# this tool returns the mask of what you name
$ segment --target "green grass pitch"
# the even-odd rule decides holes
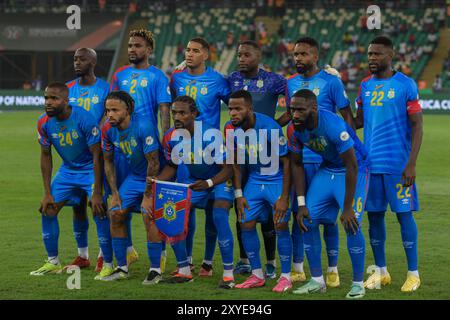
[[[36,111],[21,112],[5,112],[0,114],[1,141],[0,146],[0,229],[2,261],[0,265],[0,299],[244,299],[343,299],[351,284],[351,267],[341,226],[340,228],[341,246],[339,260],[341,288],[329,289],[326,294],[303,297],[288,293],[282,295],[270,292],[276,280],[269,281],[264,288],[249,290],[221,290],[216,288],[221,276],[220,253],[216,248],[214,267],[214,276],[208,280],[196,276],[193,283],[178,285],[161,285],[146,287],[141,285],[149,266],[146,250],[145,231],[140,215],[133,216],[133,241],[140,255],[139,261],[130,267],[130,280],[113,283],[94,282],[94,267],[81,271],[81,290],[69,290],[66,286],[68,274],[39,277],[29,277],[29,272],[41,266],[46,256],[41,237],[40,215],[37,211],[43,192],[39,163],[39,146],[37,142],[36,122],[40,113]],[[448,289],[449,241],[450,220],[448,216],[450,201],[448,194],[450,183],[450,170],[446,165],[450,156],[450,115],[426,115],[424,119],[424,139],[417,167],[417,181],[422,211],[416,215],[419,231],[419,269],[422,281],[421,289],[412,294],[404,294],[399,291],[406,277],[406,263],[401,240],[399,226],[394,214],[387,214],[387,262],[393,281],[391,285],[381,290],[368,291],[365,299],[450,299],[450,293]],[[66,208],[59,214],[60,228],[60,257],[63,263],[69,263],[76,254],[76,244],[72,234],[71,208]],[[198,209],[194,253],[194,261],[198,268],[202,261],[204,244],[204,213]],[[94,266],[98,251],[94,222],[90,217],[89,242],[91,261]],[[374,263],[367,235],[368,223],[364,217],[363,226],[366,237],[366,267]],[[173,252],[168,246],[168,262],[166,274],[176,267]],[[60,163],[59,158],[54,151],[54,173]],[[231,214],[231,224],[235,224],[235,216]],[[239,256],[235,241],[235,257]],[[238,276],[236,281],[240,282],[245,278]]]

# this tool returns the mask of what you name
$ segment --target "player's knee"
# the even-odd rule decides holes
[[[111,226],[114,228],[120,227],[124,225],[125,225],[126,217],[126,212],[125,212],[121,210],[116,210],[111,212],[111,217],[110,215],[111,222]]]
[[[158,242],[162,241],[159,231],[154,222],[150,222],[150,223],[147,230],[147,237],[148,241],[153,242]]]
[[[214,208],[217,208],[229,210],[231,207],[231,202],[224,200],[218,200],[214,202]]]
[[[256,228],[256,221],[251,221],[247,222],[244,222],[240,223],[240,227],[241,231],[248,231]]]

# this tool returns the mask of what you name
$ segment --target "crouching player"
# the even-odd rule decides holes
[[[227,150],[231,141],[237,141],[236,156],[233,167],[235,192],[238,214],[242,232],[242,241],[252,269],[252,275],[243,283],[236,285],[236,288],[245,289],[265,286],[265,281],[260,258],[260,244],[256,228],[256,222],[266,222],[272,209],[277,239],[277,244],[281,265],[281,275],[277,284],[272,291],[277,292],[283,292],[292,288],[290,275],[292,252],[292,243],[288,224],[290,216],[289,211],[290,173],[287,146],[287,142],[278,123],[273,119],[265,115],[253,111],[252,98],[251,94],[243,89],[231,93],[229,104],[229,112],[231,120],[225,125],[225,133],[227,137]],[[244,190],[241,189],[241,165],[249,172],[249,178]]]
[[[326,287],[323,276],[321,262],[321,242],[319,224],[332,224],[336,222],[338,209],[343,210],[340,219],[347,233],[347,245],[353,268],[353,283],[346,297],[351,298],[362,298],[365,294],[363,283],[364,272],[365,242],[361,227],[361,222],[368,186],[368,169],[366,161],[366,151],[354,132],[342,119],[329,111],[318,108],[316,95],[311,90],[303,89],[294,94],[290,106],[292,121],[288,128],[289,145],[293,178],[298,199],[299,211],[297,219],[300,226],[304,233],[305,250],[310,267],[312,278],[308,283],[293,292],[297,294],[306,294],[316,292],[326,292]],[[302,155],[303,144],[322,156],[324,160],[319,170],[314,177],[309,187],[305,202],[305,173],[303,168]]]
[[[45,194],[39,210],[42,215],[42,235],[46,250],[48,254],[48,259],[42,267],[29,274],[37,276],[60,272],[62,268],[58,256],[58,249],[59,227],[57,216],[63,206],[72,206],[75,212],[79,213],[86,210],[86,203],[81,199],[86,199],[86,195],[90,198],[94,216],[104,216],[105,214],[102,198],[102,172],[103,168],[101,160],[100,137],[100,131],[93,116],[81,108],[73,108],[68,105],[68,87],[62,83],[51,83],[45,90],[45,114],[40,117],[38,123],[38,136],[41,147],[41,170],[43,179]],[[52,169],[52,157],[51,148],[52,144],[64,162],[51,183]],[[99,229],[99,239],[103,238]]]
[[[205,214],[212,214],[215,227],[217,231],[218,239],[224,270],[222,279],[219,284],[219,288],[230,289],[234,287],[233,264],[233,237],[229,222],[229,210],[234,200],[231,182],[232,166],[225,164],[226,156],[224,145],[215,139],[214,149],[208,137],[222,138],[222,133],[204,121],[195,121],[199,114],[194,100],[187,96],[179,96],[174,100],[171,111],[175,127],[170,129],[165,133],[163,140],[164,153],[168,163],[156,179],[165,181],[173,179],[178,171],[178,164],[183,163],[187,168],[189,175],[181,179],[177,177],[177,182],[189,184],[192,190],[191,199],[191,212],[196,208],[205,208],[209,199],[214,198],[212,213],[205,210]],[[181,241],[173,246],[178,264],[178,272],[164,282],[180,283],[193,281],[186,250],[186,241]]]
[[[150,186],[146,184],[146,178],[158,174],[161,161],[162,152],[156,128],[139,115],[134,113],[134,100],[129,94],[123,91],[114,91],[107,96],[105,106],[107,119],[102,129],[102,146],[105,164],[105,172],[111,191],[110,213],[112,244],[117,263],[117,267],[108,274],[101,277],[101,281],[112,281],[128,278],[127,253],[127,220],[131,218],[131,213],[145,211],[150,213],[151,207]],[[149,215],[142,213],[147,232],[147,245],[151,266],[149,274],[155,269],[160,272],[159,267],[162,244],[155,224],[151,222]],[[126,158],[129,165],[130,171],[118,190],[114,162],[114,152],[121,152]]]

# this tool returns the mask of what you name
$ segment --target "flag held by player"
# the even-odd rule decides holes
[[[187,234],[190,208],[190,200],[191,192],[188,186],[190,185],[177,183],[161,181],[154,181],[153,186],[154,204],[153,217],[163,239],[171,243],[175,243],[179,241],[184,240]]]

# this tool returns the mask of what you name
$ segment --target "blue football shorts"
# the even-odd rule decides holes
[[[415,211],[419,211],[419,204],[417,188],[415,183],[410,187],[404,188],[401,179],[402,175],[384,174],[371,174],[369,189],[365,210],[369,212],[386,212],[388,202],[392,212],[397,213]]]
[[[249,210],[245,209],[245,217],[241,222],[255,221],[264,223],[268,222],[269,217],[271,213],[275,214],[273,208],[275,203],[281,195],[283,187],[282,182],[273,184],[268,184],[256,183],[253,181],[249,181],[246,185],[243,193],[250,208]],[[289,208],[281,222],[288,222],[291,214]]]
[[[321,168],[314,177],[307,193],[306,204],[312,220],[325,224],[333,224],[336,222],[339,209],[343,210],[345,197],[345,172],[338,173],[330,171],[325,168]],[[370,176],[368,168],[360,168],[358,172],[356,187],[353,203],[353,208],[359,224],[361,223],[368,191]]]

